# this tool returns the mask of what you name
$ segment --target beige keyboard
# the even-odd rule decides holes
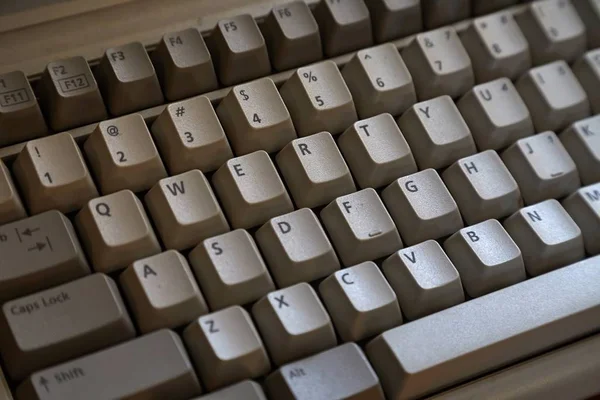
[[[98,60],[72,53],[30,76],[18,70],[0,74],[0,399],[33,400],[125,399],[282,400],[460,398],[529,399],[574,399],[600,395],[600,91],[600,2],[593,0],[312,0],[275,3],[267,13],[221,15],[210,31],[184,25],[147,47],[136,41],[109,46]]]

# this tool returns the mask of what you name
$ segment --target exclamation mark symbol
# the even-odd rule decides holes
[[[40,153],[37,147],[34,147],[38,157],[41,157]]]

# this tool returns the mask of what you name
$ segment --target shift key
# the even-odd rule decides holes
[[[7,374],[14,380],[20,380],[37,370],[104,348],[134,337],[135,331],[114,281],[104,274],[94,274],[72,282],[5,303],[0,314],[0,354],[5,363]]]

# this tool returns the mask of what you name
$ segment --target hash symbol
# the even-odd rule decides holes
[[[185,108],[183,107],[178,107],[176,110],[176,116],[179,117],[183,116],[185,112]]]

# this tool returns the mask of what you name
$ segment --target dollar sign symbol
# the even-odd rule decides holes
[[[245,90],[241,90],[240,92],[240,96],[241,95],[243,96],[243,100],[246,101],[250,98],[249,97],[246,93]]]

